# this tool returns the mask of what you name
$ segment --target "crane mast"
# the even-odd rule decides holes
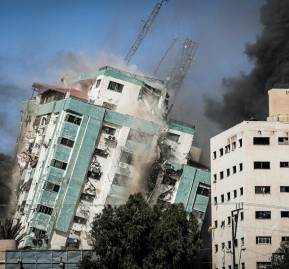
[[[148,32],[151,28],[153,23],[159,12],[164,2],[166,2],[169,0],[162,0],[156,4],[153,9],[148,18],[144,23],[142,27],[140,32],[138,34],[136,39],[133,44],[130,48],[124,59],[127,65],[129,64],[132,58],[137,51]]]
[[[192,41],[191,39],[187,38],[183,43],[179,51],[179,53],[176,61],[169,75],[169,77],[166,83],[167,88],[173,93],[173,97],[176,97],[181,88],[181,87],[186,76],[191,66],[195,56],[198,47],[197,43]]]

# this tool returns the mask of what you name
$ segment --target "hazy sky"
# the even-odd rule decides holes
[[[53,83],[57,81],[66,70],[73,69],[77,71],[94,68],[92,63],[99,61],[100,54],[119,58],[123,57],[129,48],[142,24],[142,19],[146,19],[157,0],[108,0],[104,1],[96,0],[92,1],[80,0],[39,0],[35,1],[29,0],[0,0],[0,99],[1,103],[0,112],[1,136],[3,142],[0,146],[0,152],[12,153],[20,117],[21,101],[31,95],[31,86],[34,80]],[[152,30],[133,59],[131,64],[136,65],[138,69],[148,73],[152,71],[173,38],[183,39],[188,37],[199,43],[199,47],[196,58],[182,91],[178,97],[173,113],[176,118],[193,123],[197,126],[200,144],[208,144],[208,137],[216,132],[216,128],[203,117],[203,95],[210,95],[219,96],[221,89],[221,82],[222,78],[237,74],[241,71],[248,72],[251,66],[243,53],[245,44],[249,42],[253,42],[262,29],[259,23],[259,9],[264,0],[170,0],[162,8]],[[88,60],[89,64],[85,65],[83,59]],[[82,62],[78,65],[79,58]]]

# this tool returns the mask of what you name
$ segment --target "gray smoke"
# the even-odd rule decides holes
[[[265,117],[267,112],[267,92],[271,87],[286,86],[289,82],[289,43],[288,39],[289,33],[289,0],[267,0],[261,10],[261,14],[260,19],[263,26],[263,31],[254,44],[249,44],[246,46],[245,53],[254,65],[254,67],[249,74],[242,74],[238,77],[223,79],[223,93],[221,101],[217,101],[212,98],[206,98],[206,115],[212,120],[217,123],[222,127],[227,128],[241,121],[250,119],[252,117],[262,121]]]

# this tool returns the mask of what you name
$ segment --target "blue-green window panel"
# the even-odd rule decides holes
[[[204,183],[210,186],[211,185],[210,176],[210,172],[205,170],[201,170],[199,168],[196,176],[196,177],[199,182]]]
[[[55,199],[56,201],[57,195],[58,193],[50,191],[43,190],[40,201],[40,204],[51,207],[54,207]]]
[[[197,169],[192,167],[187,166],[183,166],[183,171],[179,185],[176,196],[175,203],[183,203],[186,209],[189,199],[189,197],[191,193],[191,189],[194,182],[194,180],[195,174]]]
[[[35,227],[35,225],[43,227],[41,228],[45,230],[47,229],[48,222],[49,224],[50,218],[52,216],[38,212],[34,215],[34,216],[31,222],[32,226]]]
[[[202,212],[206,212],[207,207],[208,205],[209,199],[210,198],[202,195],[197,194],[199,195],[196,195],[196,197],[193,207],[195,209]]]
[[[193,135],[194,135],[195,131],[195,129],[191,127],[183,125],[173,122],[169,122],[168,127],[170,129],[176,130],[182,132],[187,133]]]
[[[56,225],[56,229],[63,232],[67,232],[68,231],[75,212],[78,200],[82,187],[86,173],[94,148],[97,138],[102,126],[102,122],[91,118],[86,127],[85,121],[82,122],[81,127],[81,132],[80,137],[86,136],[85,138],[80,146],[79,158],[75,162],[75,166],[72,172],[63,201],[63,206],[60,211]]]
[[[69,122],[64,122],[63,124],[62,133],[61,131],[61,136],[64,137],[68,138],[72,140],[75,140],[78,130],[79,126]]]
[[[55,159],[65,162],[68,162],[71,150],[71,148],[60,144],[59,143],[56,147],[55,153],[54,156]]]
[[[48,173],[47,180],[53,183],[58,183],[62,182],[63,174],[64,174],[64,170],[50,166],[48,170]]]

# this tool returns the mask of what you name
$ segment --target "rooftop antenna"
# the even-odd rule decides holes
[[[174,38],[167,49],[166,50],[164,54],[161,58],[153,73],[155,76],[158,72],[160,67],[170,51],[172,50],[175,45],[177,41],[177,38]]]
[[[148,32],[151,28],[153,23],[159,12],[163,4],[169,0],[161,0],[160,2],[156,3],[148,18],[144,23],[139,33],[138,34],[136,39],[133,44],[130,48],[124,59],[124,60],[127,66],[129,64],[132,58],[137,51]]]

